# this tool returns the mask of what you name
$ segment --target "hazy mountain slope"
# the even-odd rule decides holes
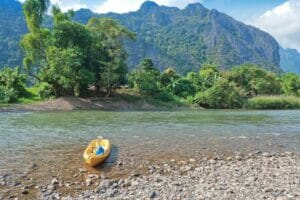
[[[18,1],[12,0],[1,0],[0,3],[0,68],[4,66],[4,65],[14,67],[18,65],[21,65],[22,61],[22,54],[20,48],[19,41],[22,35],[27,32],[27,29],[23,14],[21,5]]]
[[[280,64],[283,70],[287,72],[291,72],[295,73],[300,74],[300,54],[297,50],[293,49],[286,49],[280,48],[281,61]]]
[[[132,12],[125,14],[116,14],[112,13],[104,15],[94,15],[90,12],[86,10],[81,10],[76,12],[75,19],[84,23],[92,16],[105,17],[110,17],[118,20],[125,26],[137,33],[138,37],[137,42],[130,42],[126,45],[130,55],[129,60],[130,67],[135,67],[142,57],[151,57],[156,65],[161,69],[171,66],[176,68],[182,73],[192,70],[197,70],[203,62],[213,62],[219,65],[223,68],[227,68],[244,63],[253,63],[258,64],[267,69],[278,71],[280,59],[279,52],[279,47],[275,39],[268,34],[257,29],[239,22],[228,16],[215,10],[208,10],[200,4],[191,4],[186,8],[182,10],[171,7],[159,6],[153,2],[145,2],[137,12]]]

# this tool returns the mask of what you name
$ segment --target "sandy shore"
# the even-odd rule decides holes
[[[1,107],[0,108],[0,112],[7,112],[30,111],[61,111],[84,110],[115,110],[119,111],[136,110],[154,110],[169,109],[188,108],[187,106],[181,105],[174,105],[171,103],[162,103],[162,105],[155,105],[150,103],[146,100],[142,98],[135,100],[127,100],[120,97],[114,98],[106,98],[102,97],[96,98],[90,98],[68,97],[63,97],[56,99],[50,99],[42,102],[38,102],[29,104],[13,104]]]
[[[9,182],[9,177],[5,176],[0,176],[0,188],[10,188],[12,192],[0,195],[0,199],[100,199],[296,199],[300,198],[300,169],[299,156],[290,152],[280,153],[270,153],[257,151],[246,155],[236,153],[230,156],[222,157],[216,155],[211,157],[181,159],[161,160],[153,162],[141,163],[130,163],[129,160],[122,160],[115,164],[116,169],[128,168],[129,170],[121,175],[112,176],[110,171],[103,170],[99,173],[85,168],[79,168],[72,172],[72,181],[65,180],[64,176],[55,176],[50,180],[45,180],[45,184],[39,185],[26,183],[26,185],[16,182]]]

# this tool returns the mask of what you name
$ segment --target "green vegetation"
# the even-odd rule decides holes
[[[26,76],[25,75],[20,73],[19,68],[18,68],[14,70],[9,68],[5,68],[0,71],[0,102],[3,103],[11,103],[15,102],[19,99],[17,98],[25,97],[27,94],[25,87]]]
[[[300,109],[300,99],[299,97],[291,96],[258,96],[260,97],[255,97],[248,100],[246,104],[246,108],[251,109]]]
[[[124,49],[122,40],[126,38],[133,39],[135,35],[118,24],[116,21],[109,19],[91,19],[86,26],[73,21],[73,12],[62,13],[60,9],[56,6],[52,6],[53,28],[49,29],[42,27],[43,18],[48,7],[49,1],[43,0],[38,1],[32,0],[26,0],[23,6],[29,31],[22,39],[21,44],[25,52],[25,57],[23,61],[24,66],[28,71],[30,76],[36,78],[38,82],[42,84],[40,91],[41,97],[48,97],[54,94],[57,97],[67,95],[84,96],[89,86],[93,85],[98,89],[105,89],[108,96],[111,95],[114,89],[118,87],[120,84],[124,84],[127,70],[125,62],[127,55]]]
[[[131,32],[114,20],[103,18],[99,19],[93,18],[85,25],[73,21],[73,12],[62,13],[57,6],[52,6],[52,17],[53,25],[50,29],[43,27],[42,23],[49,5],[49,0],[25,0],[23,7],[29,32],[22,38],[21,45],[25,54],[23,61],[27,76],[18,69],[13,70],[5,67],[0,73],[0,103],[30,103],[40,101],[47,98],[65,96],[89,96],[93,88],[94,94],[105,93],[105,96],[113,96],[115,90],[127,84],[134,94],[115,96],[132,101],[143,99],[155,105],[166,104],[193,104],[201,107],[222,109],[235,108],[258,108],[262,109],[293,108],[298,108],[300,92],[300,77],[295,74],[285,74],[281,76],[272,72],[267,71],[256,65],[246,64],[233,67],[229,70],[225,71],[215,64],[202,62],[199,72],[188,71],[183,77],[174,68],[168,67],[161,73],[150,58],[144,58],[136,69],[128,74],[126,65],[127,53],[124,47],[124,42],[135,39],[135,34]],[[193,69],[200,68],[197,66],[189,66]],[[32,88],[26,90],[26,84]],[[34,83],[39,86],[31,87]],[[273,95],[286,95],[277,97]]]
[[[157,99],[166,102],[175,101],[190,104],[196,104],[205,108],[241,108],[245,107],[252,108],[268,108],[272,109],[283,108],[297,108],[296,103],[300,99],[296,97],[287,97],[288,95],[299,95],[300,86],[299,81],[300,77],[295,74],[286,74],[281,77],[273,73],[264,70],[254,65],[243,65],[235,67],[228,71],[220,71],[216,65],[208,64],[204,64],[199,73],[190,72],[185,76],[180,76],[174,69],[169,68],[162,73],[155,69],[150,59],[144,59],[141,63],[139,68],[129,75],[129,85],[135,90],[140,93]],[[257,97],[260,95],[278,95],[285,94],[287,96],[278,98]]]

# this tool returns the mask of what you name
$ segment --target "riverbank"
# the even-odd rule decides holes
[[[55,99],[51,99],[47,100],[27,103],[13,104],[2,104],[0,107],[0,112],[7,112],[30,111],[62,111],[85,110],[114,110],[118,111],[139,110],[165,110],[174,109],[172,110],[181,109],[185,109],[190,108],[193,106],[173,101],[171,102],[163,102],[159,100],[148,97],[136,96],[131,95],[127,94],[119,94],[114,97],[91,97],[87,98],[71,97],[63,97]]]
[[[43,184],[36,184],[34,174],[38,172],[38,166],[32,166],[31,172],[22,174],[23,181],[10,182],[10,175],[0,176],[0,188],[2,188],[2,199],[12,199],[16,198],[25,199],[134,199],[138,198],[143,199],[270,199],[296,199],[300,197],[300,176],[299,172],[300,168],[299,156],[289,152],[273,153],[254,151],[246,155],[237,152],[231,155],[214,154],[196,158],[177,158],[163,159],[150,162],[141,162],[128,159],[119,160],[115,165],[113,170],[108,170],[104,167],[97,170],[86,168],[78,168],[66,174],[61,174],[62,169],[58,169],[57,175],[49,179],[45,179]],[[124,168],[131,169],[121,175],[114,172],[119,171],[124,172]]]

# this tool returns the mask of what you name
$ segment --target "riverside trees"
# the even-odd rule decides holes
[[[64,95],[76,95],[74,96],[84,95],[89,85],[95,85],[97,89],[104,88],[109,96],[113,89],[123,83],[125,79],[127,70],[125,62],[127,54],[123,46],[123,39],[134,39],[134,34],[129,31],[120,25],[116,21],[109,19],[91,19],[86,26],[73,21],[73,12],[62,13],[58,6],[52,6],[53,27],[50,29],[42,27],[43,18],[48,8],[49,4],[49,0],[26,0],[23,7],[29,33],[23,37],[21,44],[25,52],[25,57],[23,61],[24,66],[28,71],[30,76],[35,77],[38,81],[44,83],[44,88],[48,90],[52,90],[56,97]],[[52,92],[40,91],[44,94],[51,94]]]
[[[220,71],[217,66],[210,64],[204,64],[198,73],[196,72],[190,72],[185,76],[180,76],[173,68],[169,68],[162,73],[155,69],[154,65],[150,59],[144,59],[141,63],[139,68],[130,74],[129,83],[132,88],[143,94],[149,95],[164,101],[171,101],[175,99],[182,101],[186,101],[189,103],[196,103],[202,107],[211,108],[240,108],[245,105],[248,99],[258,96],[267,95],[300,95],[300,77],[295,74],[287,74],[280,76],[262,69],[255,65],[250,65],[248,64],[235,67],[227,71]]]

